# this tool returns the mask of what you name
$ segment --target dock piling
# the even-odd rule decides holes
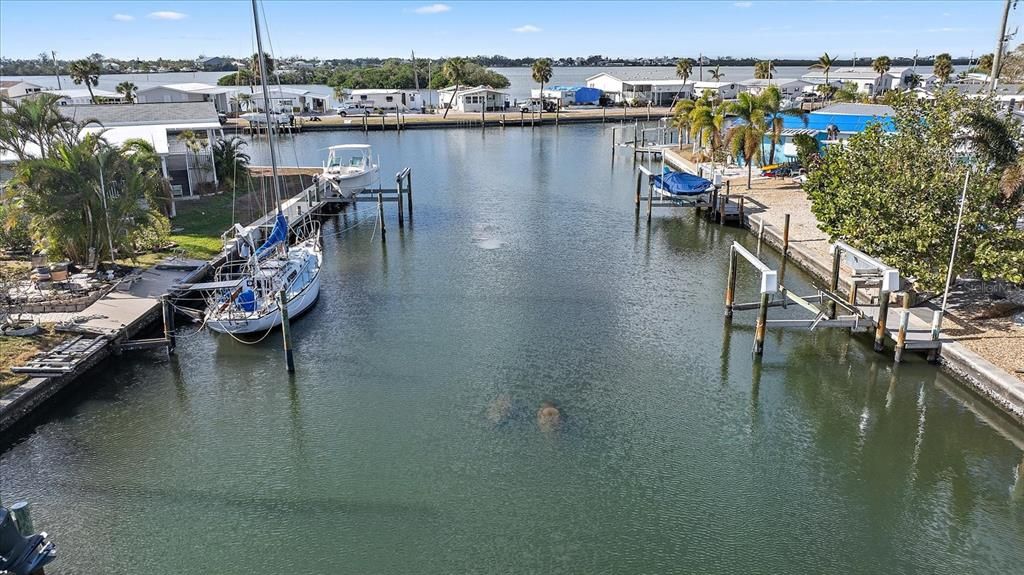
[[[647,211],[647,221],[648,227],[652,220],[653,198],[653,180],[649,178],[648,181]]]
[[[733,314],[733,309],[737,271],[737,254],[734,246],[730,246],[729,253],[729,263],[727,281],[725,296],[725,317],[731,321]]]
[[[886,332],[887,317],[888,313],[890,295],[890,291],[883,288],[879,293],[879,309],[875,336],[873,348],[877,352],[883,351]]]
[[[34,532],[29,505],[26,501],[20,501],[11,506],[10,511],[15,520],[19,533],[23,536],[32,536]]]
[[[174,353],[176,346],[176,341],[174,333],[175,328],[174,323],[174,312],[169,298],[166,294],[161,297],[163,319],[164,337],[167,342],[167,351],[169,355]]]
[[[766,334],[766,327],[769,293],[762,293],[761,295],[757,321],[755,329],[755,337],[753,347],[753,354],[759,356],[763,355],[764,345],[764,341]]]
[[[381,229],[381,234],[382,242],[386,241],[386,229],[384,213],[383,200],[383,191],[378,190],[377,194],[378,216]]]
[[[906,347],[906,333],[909,324],[910,310],[910,293],[904,292],[902,300],[902,310],[901,308],[895,347],[895,354],[894,361],[901,364],[903,354]]]
[[[790,223],[790,214],[785,213],[784,218],[782,257],[779,274],[779,283],[784,285],[784,281],[786,266],[788,258]]]
[[[643,173],[638,170],[637,177],[635,193],[635,199],[636,215],[638,218],[640,209],[641,197],[641,190]]]
[[[761,255],[761,250],[763,242],[764,236],[764,217],[762,216],[759,222],[759,229],[757,239],[756,250],[756,254],[759,259]]]
[[[411,168],[406,171],[407,203],[407,205],[410,221],[412,220],[413,214],[413,198],[412,173]]]
[[[278,292],[278,303],[281,316],[282,326],[283,345],[285,353],[286,365],[287,372],[291,373],[295,371],[294,362],[291,339],[290,323],[287,306],[287,301],[286,290],[283,289]]]
[[[836,247],[833,247],[833,258],[830,283],[829,288],[833,294],[837,294],[838,290],[842,251]],[[837,304],[831,297],[827,305],[828,309],[828,315],[829,319],[835,319],[837,311]]]

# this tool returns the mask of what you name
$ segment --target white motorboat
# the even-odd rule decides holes
[[[314,225],[308,235],[289,246],[290,226],[282,210],[281,185],[278,167],[275,129],[269,129],[268,136],[274,195],[277,211],[271,233],[258,248],[253,240],[254,228],[244,228],[235,224],[236,237],[235,245],[242,260],[229,262],[216,271],[213,282],[194,287],[207,293],[207,308],[204,319],[206,325],[215,331],[233,334],[253,334],[266,333],[282,323],[282,310],[287,310],[289,317],[297,316],[310,309],[319,296],[322,256],[319,228]],[[260,30],[256,0],[252,0],[261,79],[268,77]],[[261,81],[264,100],[270,102],[266,80]],[[265,109],[264,116],[267,125],[273,125],[272,113]]]
[[[375,163],[372,153],[372,147],[368,144],[343,144],[328,147],[329,154],[319,179],[332,191],[343,197],[351,197],[360,191],[368,189],[379,182],[379,161]]]

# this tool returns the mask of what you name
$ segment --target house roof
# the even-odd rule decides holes
[[[16,86],[20,84],[25,83],[34,86],[36,85],[23,80],[2,80],[0,83],[0,88],[8,88]]]
[[[483,91],[487,91],[499,93],[505,93],[490,86],[480,85],[472,88],[460,87],[459,94],[472,93]],[[449,93],[455,90],[455,86],[448,86],[437,91],[440,92]]]
[[[872,104],[846,103],[837,103],[811,112],[811,114],[830,115],[846,115],[869,116],[879,117],[886,116],[893,116],[895,113],[892,107],[886,105]]]
[[[203,83],[193,82],[191,83],[181,83],[161,85],[138,90],[139,93],[143,93],[158,89],[167,89],[182,92],[191,93],[218,94],[231,92],[233,88],[212,85]]]
[[[628,70],[624,69],[613,72],[602,72],[586,78],[588,82],[593,79],[602,76],[608,76],[616,80],[623,82],[634,83],[641,82],[646,83],[657,80],[667,80],[678,79],[675,75],[674,69],[666,69],[665,71],[639,70]]]
[[[61,97],[70,99],[83,98],[89,98],[93,96],[105,98],[123,98],[123,95],[112,91],[94,88],[91,95],[88,89],[82,88],[77,89],[51,90],[45,90],[42,92],[56,95]]]
[[[727,82],[705,81],[696,81],[698,82],[693,82],[694,88],[699,89],[716,89],[733,85],[736,82]]]
[[[119,104],[69,106],[60,107],[60,112],[67,117],[80,120],[90,119],[98,121],[105,127],[151,125],[169,125],[173,126],[216,123],[219,129],[218,115],[213,102],[182,102],[180,103]]]
[[[810,83],[802,79],[786,78],[774,78],[772,79],[750,79],[737,82],[740,84],[747,87],[766,87],[770,85],[781,86],[787,86],[795,83],[804,84],[808,84]]]
[[[383,94],[397,94],[401,93],[401,90],[395,89],[354,89],[346,91],[352,95],[360,95]]]
[[[872,70],[864,68],[858,68],[854,69],[846,68],[847,69],[831,70],[829,73],[829,80],[868,80],[877,79],[879,75]],[[824,79],[825,75],[823,71],[819,70],[814,70],[800,77],[805,80],[810,78],[819,79]]]

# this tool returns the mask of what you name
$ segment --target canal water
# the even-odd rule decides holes
[[[285,163],[319,164],[329,144],[368,141],[380,152],[387,175],[412,166],[416,202],[413,222],[400,232],[389,204],[387,243],[382,245],[371,204],[326,222],[322,295],[313,311],[293,324],[298,373],[286,376],[278,333],[253,346],[182,326],[177,355],[127,355],[105,367],[29,432],[9,442],[0,460],[0,496],[33,501],[34,522],[61,546],[53,574],[321,573],[1012,573],[1024,562],[1024,479],[1019,477],[1024,433],[917,357],[894,372],[890,358],[838,330],[769,332],[763,363],[751,362],[753,312],[738,312],[731,330],[722,321],[722,297],[730,242],[752,243],[747,233],[706,223],[683,211],[656,213],[652,225],[634,219],[631,160],[610,158],[608,126],[550,128],[305,134],[283,144]],[[744,268],[739,281],[739,300],[755,300],[758,280]],[[544,401],[558,406],[561,421],[537,420]],[[812,291],[810,280],[790,268],[787,284]],[[771,317],[799,316],[792,307]]]

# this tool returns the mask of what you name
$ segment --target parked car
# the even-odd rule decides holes
[[[369,109],[345,103],[334,108],[334,110],[338,115],[343,116],[356,115],[356,116],[369,114]]]
[[[541,102],[539,98],[531,98],[520,104],[520,111],[524,113],[537,112],[541,112]],[[543,112],[556,112],[556,104],[550,100],[543,100]]]

